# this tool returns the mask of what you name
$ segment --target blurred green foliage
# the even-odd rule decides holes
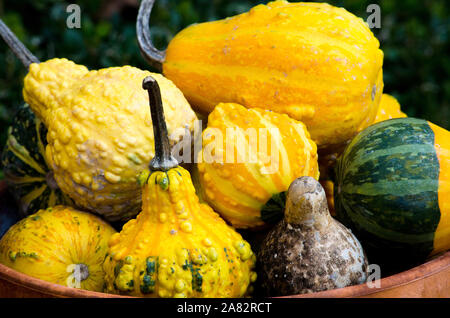
[[[404,111],[410,116],[425,118],[448,129],[450,128],[450,76],[449,42],[450,22],[448,0],[406,0],[402,1],[390,0],[377,1],[371,0],[328,0],[330,4],[343,7],[366,21],[369,15],[366,11],[368,4],[375,3],[380,5],[382,17],[381,29],[373,29],[374,34],[378,37],[385,55],[384,69],[385,91],[398,98]],[[65,57],[93,69],[127,64],[142,68],[149,68],[141,56],[136,41],[135,28],[138,0],[108,0],[102,1],[86,0],[69,2],[53,0],[0,0],[0,16],[34,54],[42,61],[54,57]],[[174,35],[189,24],[219,19],[247,11],[253,6],[268,1],[250,0],[157,0],[152,16],[153,41],[158,48],[163,49]],[[22,101],[21,90],[25,69],[1,41],[0,44],[0,145],[4,144],[6,131],[16,108]],[[65,24],[67,19],[66,6],[71,3],[77,3],[81,8],[81,29],[68,29]]]

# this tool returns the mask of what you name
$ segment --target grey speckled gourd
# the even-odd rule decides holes
[[[284,219],[277,224],[268,234],[262,243],[258,256],[259,280],[263,293],[268,296],[278,296],[309,293],[344,287],[364,283],[367,278],[367,271],[368,263],[361,245],[354,235],[345,227],[331,216],[328,209],[325,192],[319,182],[310,177],[302,177],[297,179],[290,185],[287,196]]]

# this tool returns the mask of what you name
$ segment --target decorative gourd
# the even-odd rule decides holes
[[[249,284],[255,281],[256,275],[252,270],[256,258],[248,243],[242,239],[241,235],[228,226],[208,205],[199,203],[188,171],[178,165],[177,161],[171,156],[158,84],[152,77],[146,77],[143,83],[143,88],[148,89],[155,137],[155,156],[150,165],[150,171],[144,171],[140,177],[143,188],[142,211],[137,217],[124,225],[121,232],[111,236],[109,254],[105,260],[104,267],[106,274],[106,292],[152,297],[240,297],[246,295],[249,290]]]
[[[396,118],[400,118],[407,117],[407,115],[401,111],[401,107],[399,103],[396,98],[392,96],[387,94],[383,94],[381,98],[380,105],[374,123],[380,122],[386,120]]]
[[[0,32],[13,50],[29,69],[24,81],[23,95],[25,100],[48,129],[46,153],[46,158],[57,182],[62,191],[71,197],[77,206],[102,215],[110,221],[127,220],[139,212],[141,195],[137,177],[148,164],[153,155],[153,136],[146,96],[140,87],[142,78],[152,74],[161,87],[164,107],[168,118],[167,123],[172,144],[179,142],[184,135],[192,130],[196,116],[180,90],[169,80],[159,74],[155,74],[129,66],[115,67],[91,71],[66,59],[53,59],[40,63],[17,39],[3,23],[0,23]]]
[[[137,23],[138,42],[149,63],[158,68],[179,87],[196,110],[208,113],[220,102],[237,103],[250,108],[261,107],[286,114],[305,123],[319,148],[327,148],[344,142],[354,136],[360,126],[367,126],[374,121],[383,89],[382,68],[384,54],[379,48],[379,42],[364,21],[345,10],[325,3],[290,3],[286,1],[276,1],[254,7],[248,12],[222,20],[192,25],[178,33],[170,42],[166,51],[159,51],[153,47],[150,39],[149,19],[154,0],[142,0]]]
[[[102,291],[104,283],[104,274],[102,266],[108,247],[107,242],[111,235],[115,233],[114,229],[98,217],[91,214],[60,205],[44,210],[40,210],[13,225],[0,241],[0,263],[18,271],[39,279],[66,286],[94,291]]]
[[[410,266],[423,262],[425,257],[450,249],[450,132],[424,120],[412,118],[400,118],[384,121],[370,126],[356,136],[339,159],[336,168],[335,207],[338,218],[354,231],[363,244],[368,254],[375,257],[371,260],[378,264],[382,262],[388,266],[406,265]]]
[[[202,135],[202,150],[198,155],[197,160],[202,196],[211,206],[236,228],[253,228],[262,226],[268,223],[275,223],[281,219],[284,208],[285,192],[292,181],[301,176],[311,176],[318,179],[319,175],[316,144],[312,141],[304,124],[293,119],[286,115],[256,108],[248,109],[238,104],[220,103],[208,117],[208,125]]]
[[[295,180],[288,189],[284,219],[272,229],[262,243],[258,256],[258,273],[263,293],[267,296],[280,296],[316,292],[364,283],[367,278],[367,268],[368,264],[363,250],[359,242],[351,232],[331,216],[328,210],[325,193],[319,182],[310,177],[302,177]]]
[[[37,118],[26,103],[19,108],[11,126],[8,131],[7,141],[2,153],[1,162],[6,181],[11,193],[18,203],[19,213],[21,217],[23,217],[34,213],[41,209],[58,205],[72,205],[71,200],[58,187],[53,177],[53,173],[48,167],[45,158],[45,150],[47,130],[41,121]]]

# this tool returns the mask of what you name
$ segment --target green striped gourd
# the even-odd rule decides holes
[[[5,178],[11,193],[19,203],[19,211],[22,216],[27,216],[41,209],[45,209],[59,204],[71,204],[70,200],[58,187],[53,177],[52,171],[48,167],[45,158],[45,150],[47,129],[44,125],[34,114],[28,105],[24,104],[19,109],[8,131],[7,141],[3,151],[1,161]]]
[[[410,266],[440,252],[450,249],[450,132],[425,120],[410,118],[400,118],[380,122],[369,127],[357,135],[347,147],[338,161],[336,171],[335,206],[338,219],[354,230],[370,256],[379,257],[386,265],[405,264]],[[370,254],[371,249],[379,253]]]

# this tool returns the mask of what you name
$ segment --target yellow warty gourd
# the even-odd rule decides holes
[[[0,263],[25,274],[50,282],[65,286],[101,292],[104,285],[104,272],[102,266],[108,247],[107,243],[112,234],[117,233],[114,229],[98,217],[88,213],[79,211],[69,207],[59,205],[45,210],[40,210],[12,226],[0,241]]]
[[[142,78],[152,74],[161,87],[163,104],[165,109],[171,144],[180,141],[182,135],[192,130],[196,116],[180,90],[169,80],[161,75],[148,72],[130,66],[116,67],[91,71],[66,59],[52,59],[45,62],[31,64],[24,82],[23,96],[32,109],[48,128],[46,154],[56,181],[61,190],[70,196],[78,206],[102,215],[111,221],[122,219],[127,220],[138,213],[141,202],[140,188],[137,183],[137,176],[147,166],[154,154],[152,123],[148,110],[148,100],[141,86]]]
[[[160,101],[158,85],[153,78],[145,78],[144,87],[149,90],[149,94],[155,130],[155,140],[156,154],[150,165],[150,171],[144,171],[139,178],[143,186],[142,211],[137,217],[125,224],[121,232],[112,236],[109,242],[110,248],[104,264],[106,275],[106,292],[151,297],[244,297],[250,290],[249,285],[256,280],[256,275],[253,271],[255,257],[248,243],[216,213],[208,205],[199,203],[188,171],[178,166],[176,160],[171,156]]]
[[[361,125],[367,126],[374,120],[383,90],[383,77],[382,73],[383,53],[379,48],[379,42],[364,21],[345,10],[325,3],[290,3],[286,1],[276,1],[254,7],[248,12],[222,20],[191,25],[176,35],[169,44],[165,53],[150,49],[148,21],[153,0],[142,0],[138,23],[138,38],[143,51],[149,61],[161,66],[163,73],[179,87],[196,110],[209,114],[219,102],[237,103],[250,108],[264,108],[288,115],[305,123],[313,139],[320,149],[338,145],[353,137]]]
[[[282,215],[284,202],[282,197],[292,181],[301,176],[310,176],[318,180],[319,175],[317,151],[316,144],[312,141],[304,124],[291,118],[285,114],[280,114],[270,111],[256,108],[248,109],[238,104],[226,103],[220,103],[208,117],[208,125],[202,135],[202,150],[197,156],[200,190],[203,198],[224,218],[237,228],[257,227],[278,221]],[[273,202],[268,202],[273,197]]]

